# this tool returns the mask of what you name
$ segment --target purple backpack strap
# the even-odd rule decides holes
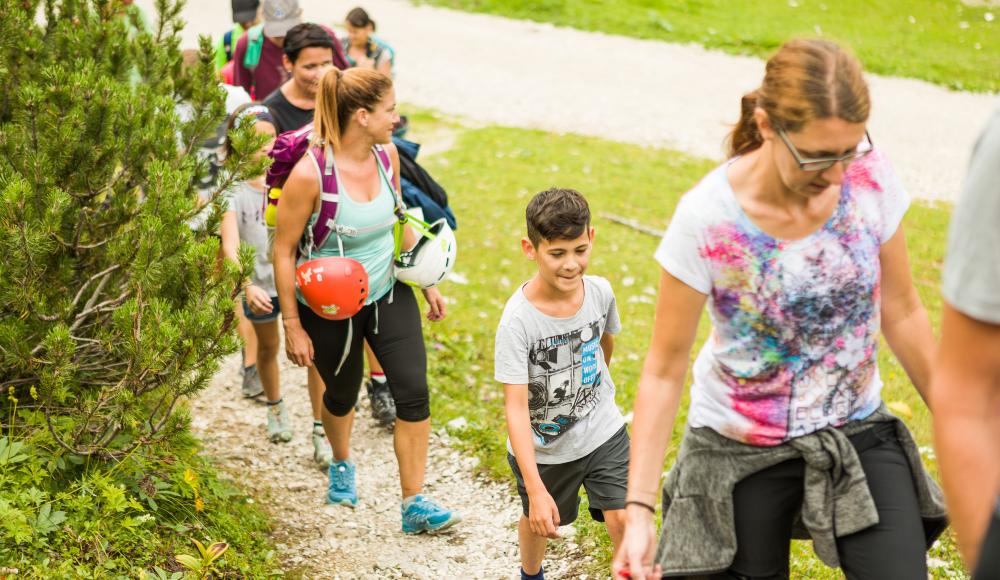
[[[329,147],[313,146],[308,150],[316,168],[320,186],[320,207],[319,214],[312,228],[314,247],[321,247],[333,229],[339,201],[339,189],[336,176],[332,151]]]

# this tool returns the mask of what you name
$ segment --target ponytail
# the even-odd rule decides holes
[[[339,69],[333,67],[325,73],[321,79],[317,95],[317,103],[314,115],[314,122],[313,141],[317,144],[324,144],[331,147],[335,151],[339,149],[342,130],[339,120],[338,109],[338,89],[344,73]]]
[[[727,153],[729,157],[744,155],[760,147],[763,143],[763,139],[759,131],[754,115],[759,99],[759,90],[755,90],[744,95],[741,100],[740,117],[729,136]]]
[[[314,115],[313,143],[329,146],[336,152],[340,147],[342,135],[346,130],[355,111],[362,108],[373,112],[378,102],[392,89],[392,80],[387,76],[374,70],[354,68],[343,71],[332,67],[322,76],[317,94],[317,104]]]

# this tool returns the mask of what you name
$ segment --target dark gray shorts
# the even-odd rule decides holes
[[[624,425],[615,435],[591,453],[581,458],[567,463],[555,464],[537,464],[540,476],[548,492],[552,497],[558,508],[561,525],[567,525],[576,520],[580,503],[579,492],[581,485],[585,488],[589,502],[589,512],[595,521],[604,522],[603,510],[624,509],[627,484],[629,447],[630,441]],[[523,478],[514,456],[508,453],[507,459],[517,481],[517,488],[522,504],[524,516],[529,514],[529,501]]]

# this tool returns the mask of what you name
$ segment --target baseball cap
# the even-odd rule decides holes
[[[270,37],[284,37],[289,29],[300,23],[302,11],[297,0],[263,0],[264,35]]]
[[[260,0],[232,0],[232,4],[233,22],[237,23],[250,22],[256,19],[257,14],[260,4]]]

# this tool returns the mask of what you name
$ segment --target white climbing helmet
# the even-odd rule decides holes
[[[411,218],[410,222],[422,235],[414,248],[407,252],[398,252],[394,264],[395,275],[398,280],[414,287],[425,289],[436,286],[448,275],[454,266],[457,250],[457,245],[454,233],[443,218],[429,225]]]

